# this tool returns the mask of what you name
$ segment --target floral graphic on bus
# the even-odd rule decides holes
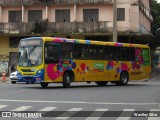
[[[80,66],[81,70],[84,71],[85,71],[86,67],[86,66],[83,62]]]
[[[60,71],[58,70],[56,65],[54,64],[49,64],[47,67],[47,69],[48,77],[53,80],[57,79],[59,76]]]
[[[76,63],[74,61],[72,64],[72,68],[75,69],[76,67]]]
[[[115,65],[113,61],[109,61],[107,66],[106,67],[107,70],[112,70],[114,66]]]
[[[123,63],[121,63],[121,69],[123,70],[127,70],[128,72],[128,68],[127,64]]]

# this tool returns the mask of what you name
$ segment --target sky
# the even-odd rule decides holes
[[[160,0],[156,0],[159,2],[160,2]]]

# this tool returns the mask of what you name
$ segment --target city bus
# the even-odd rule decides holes
[[[32,82],[32,83],[36,82],[40,83],[41,87],[46,88],[51,83],[62,83],[64,88],[70,87],[72,82],[85,82],[89,83],[94,82],[100,86],[105,86],[109,82],[116,85],[127,85],[128,81],[136,80],[134,81],[149,79],[151,75],[151,60],[150,49],[147,45],[124,43],[112,42],[96,41],[90,40],[70,39],[66,38],[46,37],[31,37],[29,38],[21,39],[19,44],[18,61],[17,67],[18,73],[17,72],[18,82]]]

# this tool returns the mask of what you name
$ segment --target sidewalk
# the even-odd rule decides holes
[[[0,79],[0,84],[2,82],[8,82],[9,81],[9,77],[7,77],[6,76],[5,81],[2,81],[2,76]]]

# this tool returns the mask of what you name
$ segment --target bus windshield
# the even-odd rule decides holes
[[[26,46],[23,46],[19,47],[19,56],[18,65],[24,67],[38,66],[38,65],[42,64],[42,46],[32,45],[28,46],[30,45]]]

